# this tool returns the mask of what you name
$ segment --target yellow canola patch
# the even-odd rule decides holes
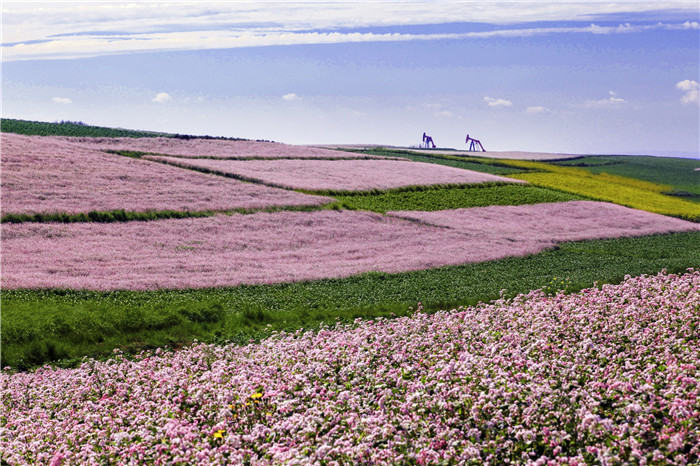
[[[582,169],[574,167],[563,167],[540,162],[507,160],[500,159],[499,162],[516,167],[529,169],[536,171],[509,175],[509,177],[523,180],[535,185],[586,196],[593,199],[612,202],[622,205],[651,212],[683,218],[696,221],[700,220],[700,204],[662,194],[673,189],[669,186],[605,173],[594,174]]]

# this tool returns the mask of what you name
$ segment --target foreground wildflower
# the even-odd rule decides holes
[[[286,462],[403,463],[468,462],[562,464],[599,463],[694,463],[700,459],[699,369],[700,271],[679,275],[627,278],[623,284],[585,290],[577,294],[548,296],[542,290],[486,305],[392,320],[357,322],[354,326],[278,335],[263,342],[245,347],[198,345],[173,353],[159,351],[130,362],[119,357],[106,362],[89,362],[74,370],[43,368],[33,373],[2,374],[0,454],[9,464],[48,463],[59,456],[65,464],[144,463],[282,463]]]

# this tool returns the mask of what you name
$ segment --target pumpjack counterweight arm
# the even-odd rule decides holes
[[[475,139],[470,137],[468,133],[465,140],[465,142],[469,147],[468,151],[474,151],[478,150],[477,145],[479,147],[481,151],[486,152],[480,140]]]

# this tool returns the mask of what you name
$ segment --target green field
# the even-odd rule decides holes
[[[382,213],[394,210],[419,210],[428,211],[497,205],[518,205],[548,202],[561,202],[584,199],[584,197],[535,186],[510,183],[483,183],[450,187],[416,187],[409,189],[397,189],[378,192],[356,193],[335,196],[342,208],[369,210]]]
[[[172,135],[164,133],[115,128],[87,125],[83,123],[66,121],[53,123],[2,118],[0,127],[2,132],[29,135],[52,136],[96,137],[131,137],[135,138],[148,137],[156,137],[160,136],[171,137]]]
[[[238,208],[221,211],[210,210],[196,211],[175,211],[171,210],[159,211],[143,211],[145,212],[120,210],[104,211],[91,211],[84,213],[47,213],[25,214],[6,214],[1,217],[0,223],[22,223],[26,222],[43,223],[49,222],[66,223],[89,222],[106,223],[136,221],[149,221],[165,219],[191,218],[208,217],[219,214],[249,214],[261,212],[300,211],[311,211],[331,209],[337,210],[341,209],[341,205],[335,201],[327,204],[319,205],[278,206],[255,208]]]
[[[599,283],[618,283],[625,275],[654,274],[664,268],[673,273],[700,265],[700,232],[641,237],[568,243],[536,255],[475,264],[396,274],[370,273],[346,278],[297,283],[197,290],[137,292],[99,292],[56,290],[4,290],[1,297],[2,311],[2,365],[24,370],[59,359],[62,365],[75,365],[83,356],[106,357],[117,347],[129,353],[165,345],[180,346],[195,340],[214,342],[232,341],[242,343],[269,335],[274,331],[317,327],[320,323],[410,314],[419,301],[430,311],[496,299],[504,288],[508,296],[541,287],[573,291]]]
[[[696,171],[700,166],[700,160],[694,159],[641,156],[588,156],[580,159],[556,162],[556,165],[578,167],[582,168],[591,173],[605,173],[644,180],[654,183],[672,186],[670,194],[700,203],[700,171]]]
[[[195,138],[210,139],[241,140],[245,140],[240,138],[203,136],[136,130],[89,125],[82,122],[67,121],[55,122],[44,122],[15,119],[3,118],[0,121],[0,131],[6,133],[13,133],[27,135],[50,136],[93,137],[129,137],[133,138],[154,137],[168,137],[182,139],[191,139]]]

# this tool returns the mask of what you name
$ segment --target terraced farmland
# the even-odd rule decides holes
[[[666,194],[672,187],[649,180],[545,163],[408,153],[352,153],[263,142],[186,138],[104,138],[28,136],[2,133],[2,359],[0,419],[0,458],[10,464],[60,463],[333,462],[403,463],[552,461],[556,463],[623,462],[691,463],[698,460],[697,374],[700,267],[698,204]]]

